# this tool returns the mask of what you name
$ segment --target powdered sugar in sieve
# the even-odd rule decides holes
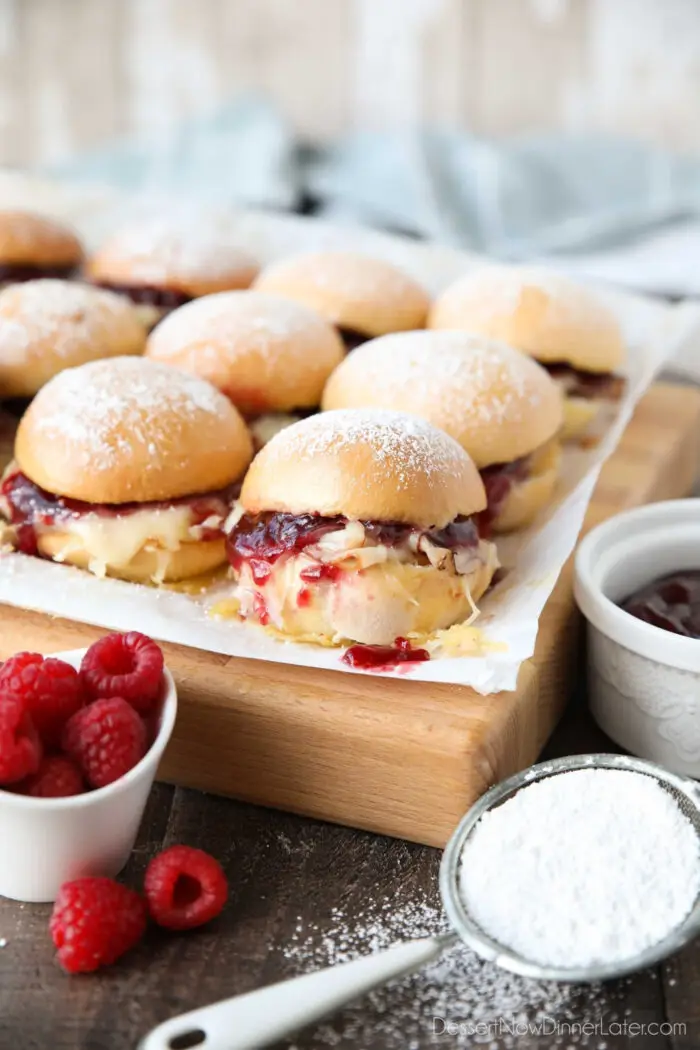
[[[493,787],[464,817],[446,848],[440,871],[441,897],[454,932],[440,932],[187,1013],[155,1028],[141,1044],[141,1050],[167,1050],[177,1045],[205,1045],[210,1050],[255,1050],[271,1044],[389,982],[432,964],[461,939],[481,957],[510,972],[536,980],[578,983],[606,980],[649,966],[680,948],[700,931],[700,794],[695,784],[642,760],[612,755],[592,755],[561,759],[534,767]],[[653,861],[663,854],[668,858],[655,869]],[[608,879],[608,864],[621,866]],[[595,933],[582,930],[584,923],[592,923]],[[547,923],[547,905],[555,912]]]

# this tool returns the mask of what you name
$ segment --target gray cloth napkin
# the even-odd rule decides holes
[[[418,235],[508,260],[545,259],[595,274],[596,266],[605,268],[621,249],[625,258],[645,256],[629,249],[700,216],[700,161],[692,157],[675,156],[642,144],[607,138],[537,135],[502,141],[483,140],[466,133],[435,128],[395,134],[357,132],[321,148],[299,143],[278,113],[259,98],[249,97],[227,106],[211,117],[186,123],[173,134],[149,143],[116,143],[50,170],[55,176],[114,184],[136,195],[156,192],[200,197],[213,204],[244,204],[286,209],[312,205],[315,213]],[[690,226],[692,237],[684,236],[688,262],[680,267],[691,290],[700,291],[700,226]],[[627,263],[617,267],[631,283],[643,288],[650,277]],[[663,284],[664,267],[655,256],[652,285]]]

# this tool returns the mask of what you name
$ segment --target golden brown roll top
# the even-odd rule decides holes
[[[335,329],[311,309],[280,296],[253,291],[233,291],[202,298],[176,310],[155,329],[147,341],[147,356],[205,378],[226,394],[244,414],[287,412],[318,406],[326,379],[343,357],[343,346]]]
[[[16,442],[16,459],[20,468],[34,483],[54,494],[92,503],[107,504],[160,501],[223,488],[240,477],[252,455],[251,441],[243,420],[230,401],[204,380],[147,359],[123,357],[95,362],[61,372],[38,393],[19,425]]]
[[[394,331],[422,328],[425,324],[429,306],[428,296],[418,283],[394,265],[371,256],[349,251],[319,251],[300,254],[275,262],[263,270],[254,284],[257,290],[285,296],[314,309],[336,327],[370,338]]]
[[[208,216],[192,216],[185,219],[164,219],[160,216],[133,223],[117,231],[86,261],[86,273],[90,280],[96,283],[129,289],[143,286],[171,290],[192,298],[225,290],[245,288],[251,284],[258,270],[257,262],[235,242],[235,238],[227,227]]]
[[[450,434],[468,453],[479,468],[515,460],[532,452],[557,434],[562,424],[562,399],[559,390],[546,371],[533,360],[501,342],[461,332],[438,332],[424,331],[389,335],[358,347],[336,368],[325,388],[322,404],[325,409],[362,407],[391,409],[417,415]]]
[[[30,267],[38,270],[71,269],[79,264],[82,258],[82,247],[75,233],[66,226],[51,218],[30,212],[15,210],[0,210],[0,267]]]
[[[130,302],[115,294],[78,283],[53,279],[42,279],[9,286],[0,291],[0,397],[30,397],[59,372],[97,359],[143,353],[147,333]]]
[[[612,372],[622,364],[625,356],[622,335],[616,317],[597,296],[564,276],[537,267],[491,266],[468,273],[448,287],[435,301],[431,310],[428,325],[434,329],[462,330],[501,340],[545,363],[566,363],[577,369],[592,372]]]
[[[452,438],[425,421],[409,415],[392,411],[351,409],[320,413],[280,431],[257,455],[246,476],[241,495],[242,505],[248,512],[277,511],[295,514],[311,513],[323,516],[341,515],[349,519],[403,522],[425,527],[442,527],[461,515],[471,515],[483,509],[486,503],[482,481],[471,459]]]

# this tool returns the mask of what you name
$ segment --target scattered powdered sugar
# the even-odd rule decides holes
[[[416,331],[388,335],[364,344],[351,353],[339,368],[331,386],[342,399],[344,390],[353,388],[356,375],[361,383],[362,396],[377,404],[383,404],[410,412],[439,414],[441,426],[458,434],[473,424],[500,424],[507,421],[514,425],[530,417],[543,401],[550,382],[535,361],[501,342],[461,332],[445,331]],[[552,390],[552,399],[559,396]]]
[[[248,252],[237,246],[233,232],[228,224],[219,217],[202,213],[184,213],[175,217],[157,215],[125,227],[114,235],[103,248],[105,258],[114,257],[129,260],[134,277],[157,282],[179,277],[205,280],[223,278],[238,270],[255,268],[255,262]]]
[[[113,343],[115,321],[122,320],[132,312],[132,307],[122,297],[111,292],[72,282],[55,279],[39,279],[5,287],[0,293],[0,352],[5,363],[23,360],[37,342],[50,340],[52,352],[67,358],[78,349],[103,340]]]
[[[373,460],[379,469],[388,464],[404,463],[404,470],[398,477],[399,486],[420,474],[440,477],[464,470],[466,455],[456,441],[429,423],[415,416],[383,409],[338,409],[314,415],[287,428],[274,437],[266,447],[266,453],[272,460],[278,453],[286,462],[294,453],[303,459],[363,446],[369,449]]]
[[[460,872],[460,891],[469,913],[491,937],[532,961],[547,966],[581,967],[629,960],[658,943],[687,917],[700,893],[700,852],[697,832],[670,793],[650,777],[625,770],[588,769],[552,776],[522,789],[509,800],[484,815],[464,846]]]
[[[76,454],[83,455],[96,470],[108,467],[111,458],[127,441],[122,435],[134,437],[151,450],[159,448],[164,416],[175,414],[186,420],[202,414],[216,416],[228,410],[228,400],[207,382],[168,366],[139,357],[124,357],[98,361],[63,371],[42,388],[35,402],[38,408],[33,426],[46,435],[47,440],[54,438],[76,445]]]
[[[616,1021],[609,1003],[623,992],[607,986],[604,994],[600,986],[577,986],[521,979],[482,960],[464,945],[458,945],[417,973],[375,991],[298,1040],[305,1047],[383,1046],[384,1050],[415,1050],[430,1046],[470,1047],[475,1045],[513,1050],[521,1044],[524,1036],[547,1035],[549,1047],[588,1046],[591,1050],[602,1045],[581,1032],[583,1021],[594,1022],[607,1010],[606,1022]],[[351,916],[337,907],[325,923],[305,924],[301,917],[291,941],[284,947],[284,955],[297,973],[308,972],[387,948],[396,943],[442,932],[449,927],[440,907],[422,894],[404,902],[394,895],[367,903],[359,913]]]
[[[179,354],[191,346],[205,359],[210,355],[215,364],[224,352],[234,357],[237,353],[248,353],[253,346],[257,354],[264,357],[275,355],[297,337],[306,333],[310,339],[329,337],[330,327],[312,310],[289,299],[260,292],[243,290],[217,293],[194,300],[176,311],[159,324],[149,339],[149,352],[162,359]],[[309,354],[309,345],[304,339],[293,342],[301,368]]]

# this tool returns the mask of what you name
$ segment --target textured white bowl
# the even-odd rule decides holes
[[[656,578],[684,569],[700,569],[700,498],[654,504],[620,514],[592,530],[579,546],[575,563],[575,597],[588,623],[589,706],[600,727],[617,743],[634,754],[652,760],[677,773],[700,778],[700,640],[680,636],[650,625],[624,612],[617,603]]]
[[[160,759],[172,733],[177,712],[177,696],[174,681],[165,669],[165,692],[156,739],[143,759],[123,777],[106,787],[76,796],[53,799],[34,798],[0,790],[0,895],[27,902],[46,902],[54,900],[62,883],[82,876],[97,875],[115,876],[125,865],[131,853]],[[53,654],[78,668],[85,650]]]

